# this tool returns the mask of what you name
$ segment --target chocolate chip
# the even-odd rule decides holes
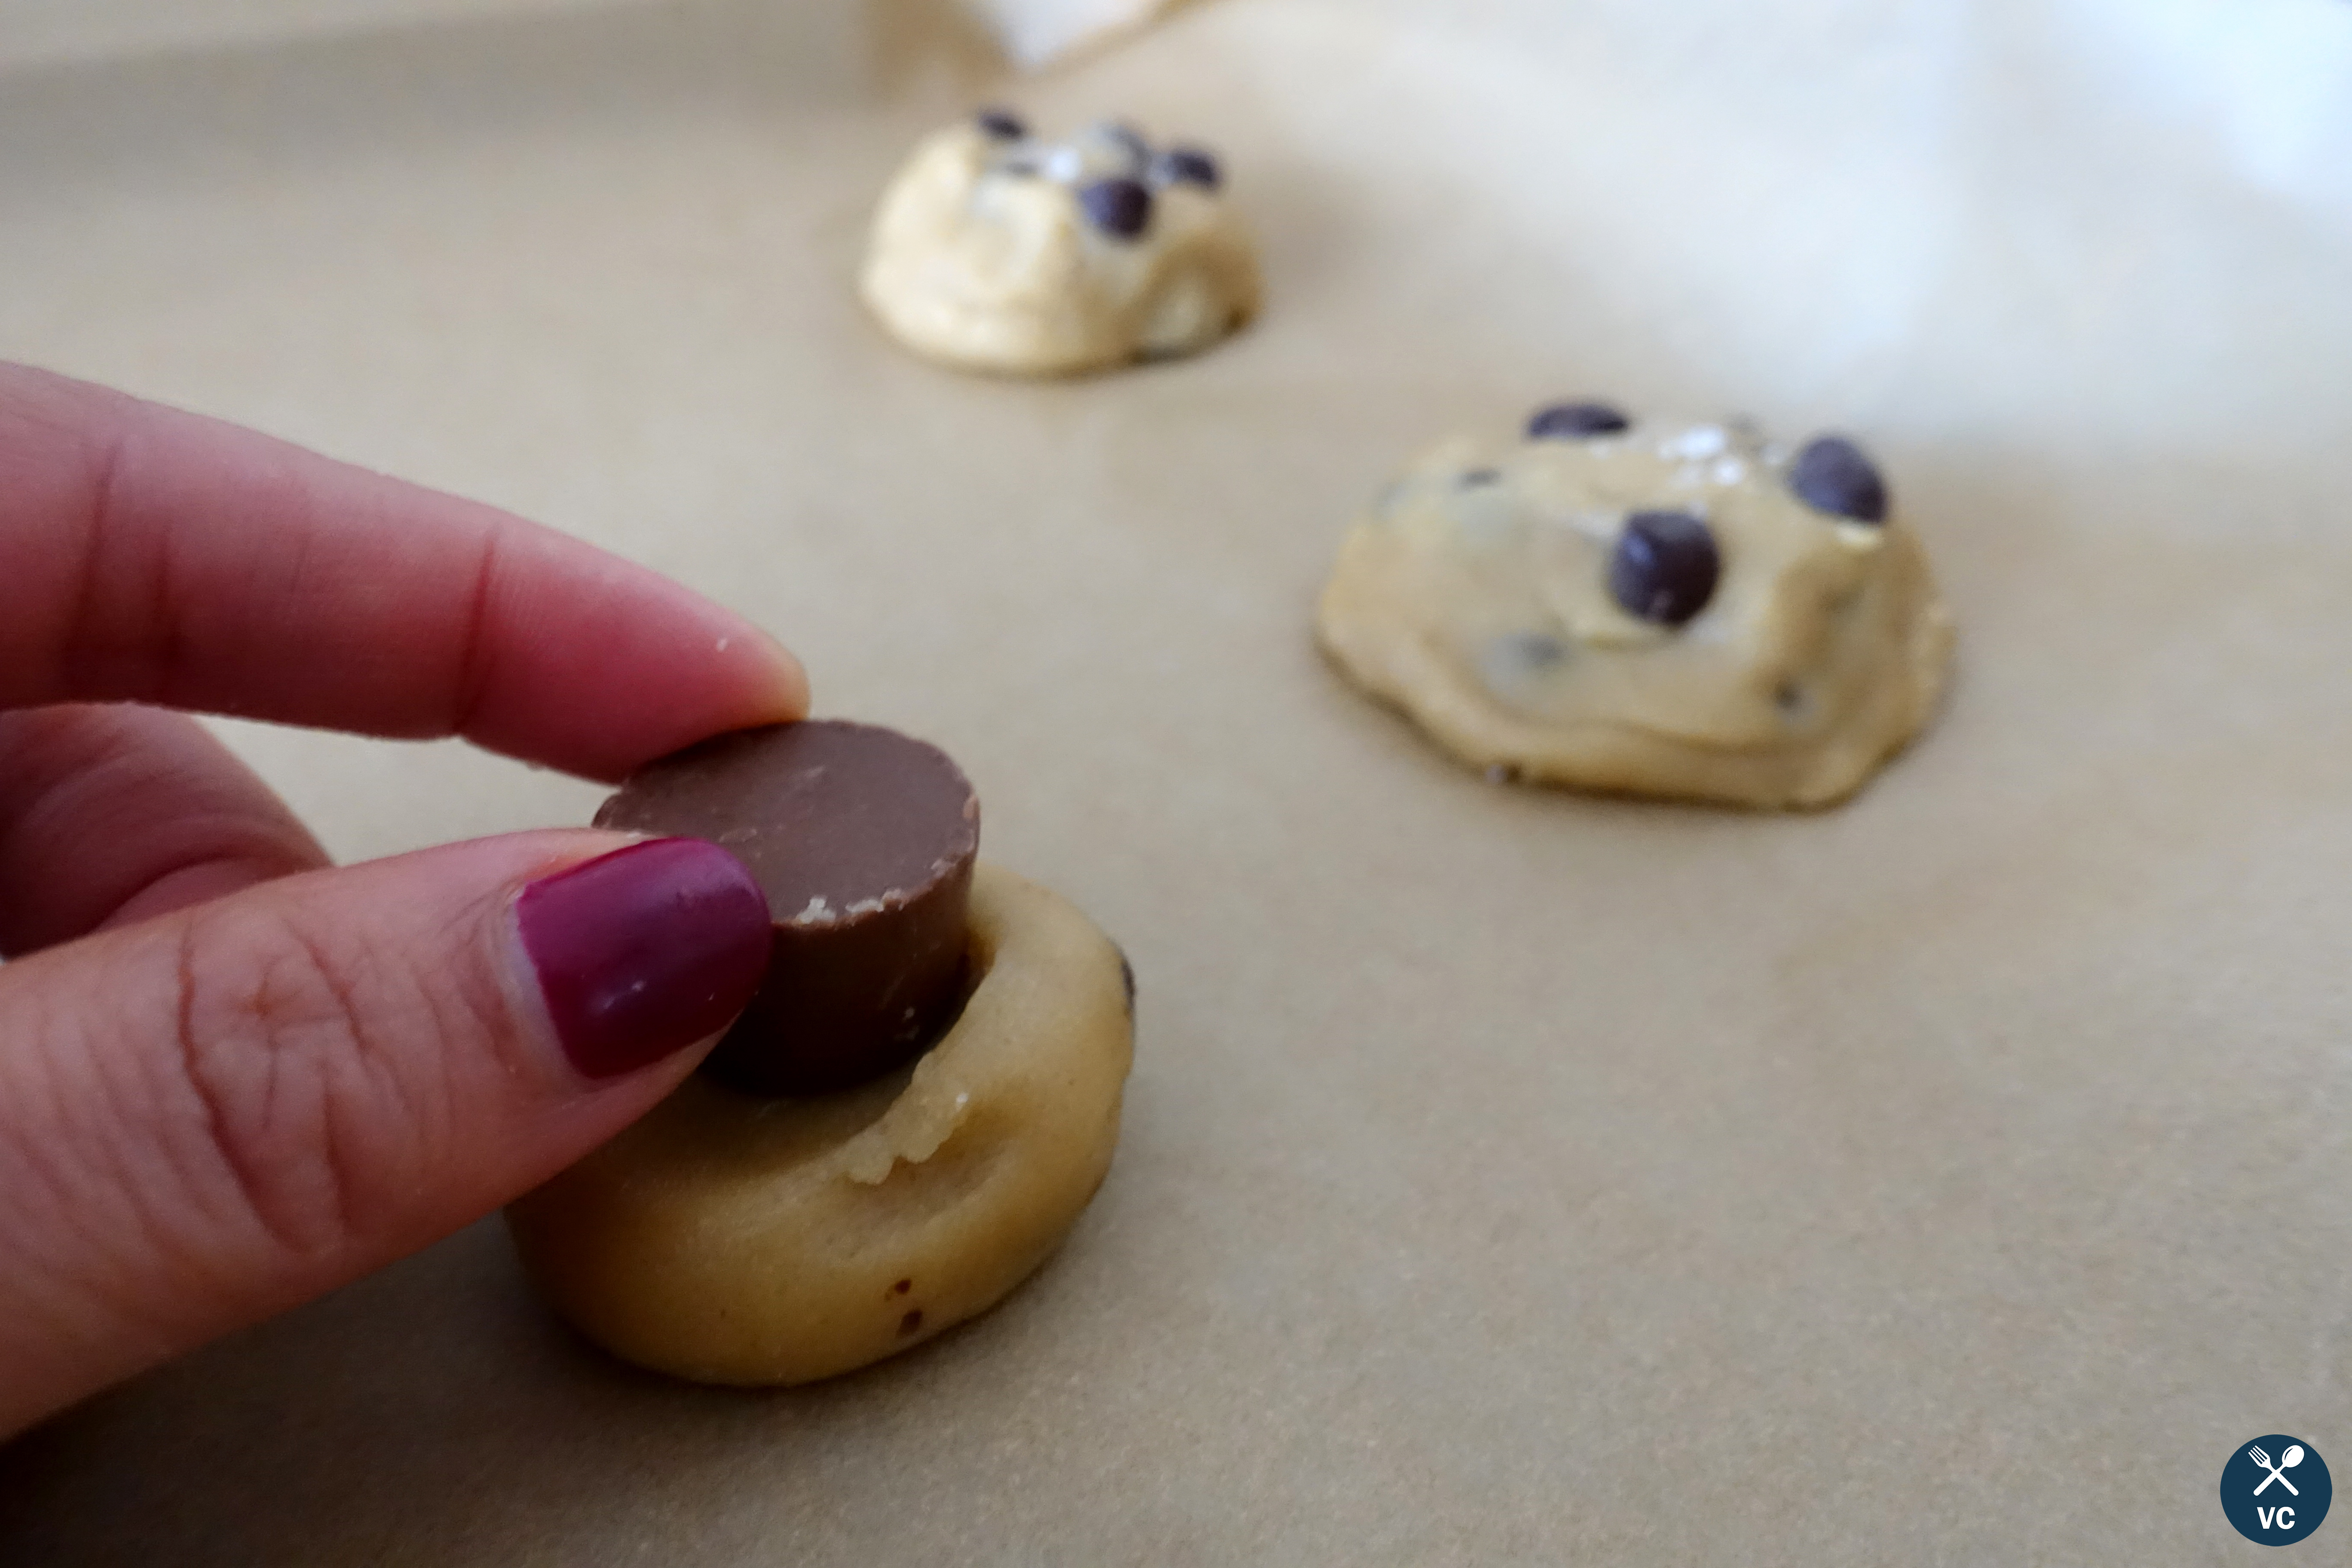
[[[1117,177],[1091,183],[1078,191],[1078,200],[1089,218],[1107,234],[1118,238],[1131,240],[1139,237],[1150,226],[1154,200],[1150,192],[1143,184],[1131,178]]]
[[[1631,422],[1625,415],[1608,404],[1587,401],[1555,404],[1538,410],[1528,421],[1527,433],[1529,439],[1581,439],[1619,433],[1630,428]]]
[[[1025,121],[1016,114],[1000,108],[989,108],[975,114],[975,122],[985,134],[993,139],[1004,141],[1024,140],[1029,132]]]
[[[1790,490],[1813,510],[1832,515],[1873,523],[1885,521],[1889,498],[1883,479],[1868,458],[1848,438],[1832,435],[1815,437],[1802,447],[1789,468],[1788,480]]]
[[[898,1332],[901,1337],[909,1336],[919,1331],[922,1324],[924,1314],[920,1309],[913,1309],[905,1313],[900,1321]]]
[[[1150,176],[1153,184],[1163,186],[1178,184],[1192,184],[1213,191],[1220,187],[1222,181],[1220,165],[1213,155],[1197,148],[1179,146],[1160,153],[1150,164]]]
[[[1131,1022],[1135,1016],[1136,981],[1132,965],[1125,951],[1118,948],[1125,1009],[1129,1018]]]
[[[1717,544],[1706,523],[1690,513],[1674,510],[1645,510],[1629,515],[1610,562],[1608,584],[1613,599],[1632,615],[1669,626],[1683,626],[1706,607],[1717,586],[1721,566]]]
[[[896,1282],[892,1288],[892,1294],[902,1295],[908,1294],[911,1290],[913,1282],[910,1278],[902,1278]]]

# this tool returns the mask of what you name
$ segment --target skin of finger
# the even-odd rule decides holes
[[[792,655],[749,622],[647,570],[505,513],[343,465],[246,430],[21,367],[0,366],[0,709],[75,700],[129,700],[406,738],[461,734],[489,749],[589,776],[615,779],[645,762],[724,730],[798,718],[807,711],[806,679]]]
[[[0,965],[0,1433],[15,1430],[97,1389],[237,1327],[307,1300],[446,1235],[536,1185],[643,1114],[692,1068],[705,1047],[611,1081],[585,1082],[561,1055],[512,920],[513,897],[524,885],[631,841],[583,829],[475,841],[346,868],[304,874]]]
[[[271,879],[324,867],[329,858],[289,809],[215,738],[184,716],[125,705],[63,705],[0,714],[0,954],[15,956],[101,928],[166,912]]]

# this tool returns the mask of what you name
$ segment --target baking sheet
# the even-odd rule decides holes
[[[672,1385],[602,1361],[530,1306],[494,1225],[108,1396],[0,1453],[0,1560],[13,1563],[2214,1563],[2237,1551],[2213,1491],[2232,1447],[2274,1430],[2352,1456],[2347,926],[2352,912],[2352,8],[2328,0],[1603,3],[1224,0],[1041,80],[990,81],[927,2],[694,0],[22,67],[0,76],[0,351],[215,413],[561,524],[755,614],[807,658],[821,710],[898,724],[945,744],[980,784],[989,854],[1076,897],[1128,946],[1142,981],[1140,1056],[1115,1173],[1062,1255],[1001,1310],[901,1361],[812,1391],[757,1396]],[[1957,689],[1938,727],[1853,805],[1822,816],[1750,816],[1490,787],[1344,689],[1309,650],[1307,610],[1349,514],[1412,447],[1586,391],[1651,409],[1864,432],[1931,547],[1963,628]],[[1248,336],[1202,360],[1066,386],[959,379],[896,353],[857,313],[848,285],[870,196],[918,132],[981,97],[1011,97],[1047,123],[1120,112],[1219,144],[1265,249],[1270,308]],[[450,747],[380,744],[237,725],[227,731],[345,858],[586,816],[594,789]]]

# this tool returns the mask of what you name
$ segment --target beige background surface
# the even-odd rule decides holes
[[[927,50],[921,5],[690,0],[34,66],[0,73],[0,352],[121,384],[542,517],[749,610],[805,654],[824,711],[894,722],[947,745],[982,788],[989,854],[1076,897],[1130,948],[1142,981],[1140,1058],[1119,1164],[1063,1255],[1001,1311],[895,1364],[816,1390],[764,1397],[671,1385],[604,1363],[540,1315],[491,1226],[105,1398],[0,1453],[0,1560],[11,1563],[2210,1563],[2248,1558],[2213,1496],[2231,1445],[2282,1429],[2352,1465],[2352,8],[2326,0],[1644,3],[1641,0],[1222,0],[1043,83],[971,84]],[[1848,809],[1759,818],[1490,788],[1344,690],[1309,651],[1305,616],[1343,522],[1406,449],[1575,392],[1867,433],[1936,554],[1963,628],[1959,685],[1939,728]],[[978,96],[1009,96],[1054,122],[1118,110],[1222,145],[1266,250],[1270,309],[1247,337],[1200,361],[1068,387],[961,380],[892,352],[856,313],[847,287],[870,195],[918,132]],[[236,727],[233,737],[349,857],[587,815],[593,789],[469,753]],[[2347,1561],[2347,1516],[2298,1561]]]

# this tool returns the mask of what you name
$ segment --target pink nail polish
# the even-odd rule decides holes
[[[746,868],[724,849],[696,838],[665,838],[630,846],[524,887],[516,902],[518,925],[563,1050],[581,1073],[591,1079],[615,1077],[649,1065],[723,1029],[754,994],[767,964],[772,931],[766,900]]]

